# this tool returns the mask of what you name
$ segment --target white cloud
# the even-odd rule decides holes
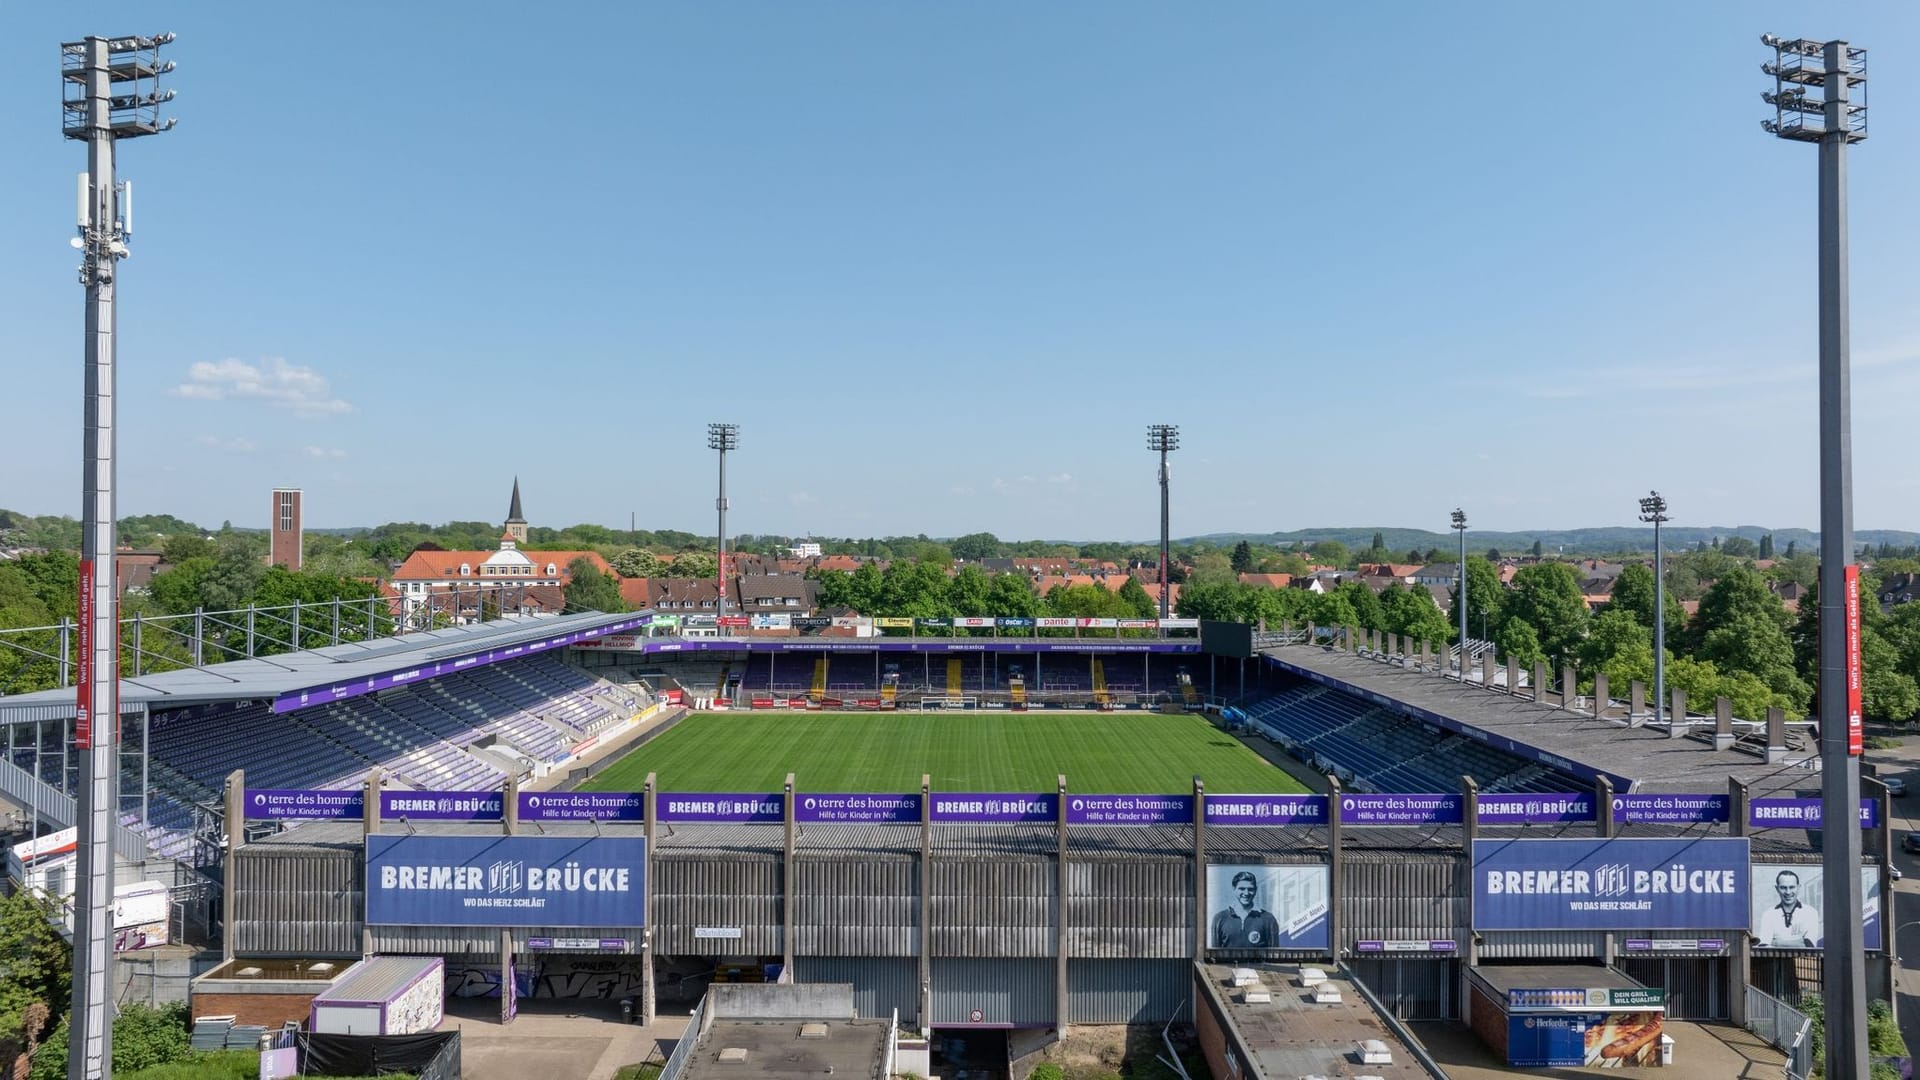
[[[819,501],[807,491],[797,491],[790,493],[787,497],[789,504],[796,506],[803,506],[812,504]]]
[[[1063,485],[1072,483],[1073,477],[1068,473],[1062,472],[1049,475],[1047,479],[1049,484]]]
[[[255,364],[229,358],[217,362],[199,361],[190,366],[187,381],[174,387],[174,396],[199,400],[255,400],[305,416],[337,415],[354,411],[351,404],[333,395],[328,380],[309,367],[289,363],[284,358],[272,357]]]
[[[307,445],[304,452],[310,457],[322,460],[340,460],[348,457],[348,451],[338,448],[328,448],[312,445]]]
[[[236,437],[225,439],[210,435],[198,435],[194,440],[196,444],[227,453],[250,453],[258,450],[258,444],[253,440],[242,437]]]

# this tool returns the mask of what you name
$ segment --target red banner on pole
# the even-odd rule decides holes
[[[1847,710],[1848,753],[1852,756],[1861,756],[1864,751],[1864,733],[1862,701],[1863,691],[1861,660],[1861,635],[1859,585],[1859,566],[1851,563],[1845,569],[1845,580]]]
[[[76,747],[83,750],[92,747],[92,702],[94,615],[94,565],[92,560],[81,560],[79,564],[78,627],[75,738]]]

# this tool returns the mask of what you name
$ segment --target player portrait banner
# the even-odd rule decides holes
[[[645,819],[644,794],[625,792],[521,792],[517,798],[518,819],[527,822],[576,821],[616,821],[639,822]]]
[[[1631,838],[1473,841],[1473,925],[1476,930],[1704,930],[1739,927],[1749,919],[1749,841],[1743,838]]]
[[[645,838],[636,837],[468,836],[373,834],[366,838],[366,923],[376,925],[588,928],[643,925]]]
[[[1327,796],[1307,794],[1225,795],[1206,794],[1204,798],[1204,813],[1206,825],[1213,826],[1322,826],[1328,824]]]
[[[1193,798],[1189,795],[1071,795],[1068,801],[1067,824],[1072,825],[1141,825],[1190,824],[1193,820]]]
[[[383,819],[404,819],[416,821],[499,821],[503,819],[504,798],[501,792],[447,791],[382,791],[380,797],[380,811]]]
[[[1256,864],[1211,864],[1207,869],[1208,948],[1224,950],[1308,949],[1321,950],[1330,948],[1330,872],[1327,866],[1275,866]]]
[[[244,792],[243,802],[245,817],[250,820],[361,820],[364,816],[364,791],[360,789],[269,789],[247,788]]]
[[[784,796],[778,793],[673,793],[663,792],[656,795],[656,820],[663,823],[690,823],[779,824],[785,821]]]
[[[1824,870],[1820,864],[1755,863],[1751,867],[1751,919],[1749,927],[1756,948],[1816,951],[1823,949],[1823,906]],[[1879,868],[1867,866],[1859,869],[1862,901],[1863,947],[1870,951],[1883,948]]]

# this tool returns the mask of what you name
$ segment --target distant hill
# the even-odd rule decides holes
[[[1653,540],[1652,527],[1605,527],[1525,532],[1467,530],[1468,550],[1479,555],[1491,548],[1510,554],[1528,553],[1537,539],[1546,551],[1596,553],[1652,550]],[[1190,538],[1182,543],[1201,541],[1223,546],[1243,541],[1282,547],[1328,540],[1339,541],[1355,551],[1370,546],[1374,533],[1381,533],[1388,551],[1403,552],[1414,548],[1452,550],[1459,542],[1451,532],[1375,527],[1333,527],[1270,533],[1222,533]],[[1702,541],[1738,536],[1757,542],[1770,532],[1777,550],[1783,551],[1789,542],[1797,542],[1803,550],[1817,543],[1818,533],[1800,528],[1772,529],[1754,525],[1701,527],[1667,525],[1663,530],[1663,541],[1671,547],[1693,546]],[[1887,543],[1900,547],[1920,544],[1920,532],[1870,529],[1856,531],[1856,543],[1876,545]]]

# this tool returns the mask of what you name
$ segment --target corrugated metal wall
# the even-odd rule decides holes
[[[1037,861],[935,860],[931,863],[930,956],[1003,957],[1056,956],[1057,906],[1054,863]]]
[[[1193,985],[1192,963],[1184,959],[1139,959],[1072,958],[1068,967],[1068,1024],[1164,1023],[1177,1017],[1191,1018],[1186,1009]]]
[[[1459,1019],[1461,1014],[1457,997],[1461,961],[1443,958],[1358,957],[1347,962],[1356,975],[1375,994],[1390,1013],[1399,1019],[1416,1021]]]
[[[655,953],[667,955],[780,955],[783,951],[781,897],[782,864],[778,861],[731,858],[657,859],[653,862],[654,913],[656,928]],[[743,933],[739,938],[707,939],[694,937],[696,927],[739,927]]]
[[[795,956],[918,956],[918,862],[899,860],[839,860],[797,859],[795,865],[794,912]]]
[[[1055,961],[1047,959],[986,959],[936,957],[931,960],[932,1026],[965,1026],[971,1024],[1029,1026],[1052,1026],[1056,1023]],[[981,1018],[971,1019],[976,1010]]]
[[[244,846],[235,855],[235,911],[228,914],[236,955],[246,957],[298,956],[303,957],[356,957],[361,955],[364,902],[364,864],[359,850],[340,848],[311,848],[285,844]]]
[[[1068,947],[1069,957],[1191,959],[1194,945],[1193,868],[1190,860],[1132,860],[1070,861],[1068,867]]]
[[[1723,958],[1632,956],[1622,958],[1617,966],[1626,974],[1648,986],[1666,988],[1666,1014],[1668,1018],[1683,1020],[1727,1020],[1731,1014],[1725,990],[1726,974],[1731,962]]]
[[[914,959],[859,957],[795,956],[794,975],[797,982],[850,983],[854,986],[855,1009],[862,1017],[888,1017],[897,1007],[902,1025],[918,1023],[918,963]]]
[[[1480,949],[1480,958],[1485,959],[1524,959],[1529,958],[1587,960],[1597,961],[1604,956],[1604,933],[1580,931],[1486,931]]]
[[[1348,853],[1343,860],[1343,893],[1340,900],[1342,941],[1334,943],[1337,950],[1350,953],[1354,940],[1453,940],[1464,945],[1470,932],[1470,871],[1465,860],[1451,853],[1397,852]]]

